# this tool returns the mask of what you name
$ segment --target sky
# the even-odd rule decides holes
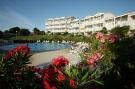
[[[60,17],[67,16],[75,16],[75,17],[80,19],[86,16],[93,15],[99,12],[105,13],[106,12],[110,12],[117,16],[118,15],[119,15],[130,12],[135,12],[135,0],[0,0],[0,30],[5,31],[3,30],[8,30],[9,28],[18,26],[19,27],[23,28],[27,28],[31,30],[35,27],[39,28],[41,30],[45,30],[45,21],[50,18]]]

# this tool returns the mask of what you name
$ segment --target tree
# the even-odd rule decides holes
[[[40,34],[40,30],[39,29],[35,27],[33,30],[34,34],[39,35]]]
[[[11,33],[15,34],[21,30],[19,27],[14,27],[9,29],[9,33]]]
[[[40,31],[40,35],[45,35],[45,32],[44,31]]]
[[[20,36],[26,36],[30,35],[30,31],[28,29],[24,29],[24,28],[20,30],[19,33]]]
[[[9,30],[5,30],[4,33],[9,33]]]
[[[0,38],[4,37],[3,36],[3,32],[1,30],[0,32]]]

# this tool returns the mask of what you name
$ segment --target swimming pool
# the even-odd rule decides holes
[[[43,43],[34,43],[20,44],[16,44],[8,45],[0,46],[0,50],[7,51],[16,47],[16,46],[23,45],[28,46],[31,50],[31,52],[43,52],[47,51],[58,50],[68,48],[70,47],[69,44],[65,43],[60,43],[62,44],[58,43],[54,42],[55,43],[49,43],[45,42]]]

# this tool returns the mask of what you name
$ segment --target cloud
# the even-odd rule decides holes
[[[13,24],[17,26],[19,26],[27,28],[32,28],[36,26],[35,24],[23,15],[14,10],[8,6],[4,6],[4,10],[0,11],[0,20],[1,20],[0,24],[2,24],[2,21],[5,22],[3,25],[5,24],[7,27],[9,23],[9,25]]]

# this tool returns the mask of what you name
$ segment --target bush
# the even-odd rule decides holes
[[[106,87],[105,85],[106,88],[114,89],[118,88],[116,89],[135,89],[132,87],[135,87],[134,85],[135,85],[135,58],[134,52],[135,48],[135,40],[133,37],[123,38],[113,45],[111,45],[107,48],[110,48],[111,52],[115,54],[115,60],[112,61],[113,65],[114,65],[113,68],[108,71],[108,74],[103,75],[106,77],[104,77],[105,79],[104,78],[105,83]]]
[[[121,37],[113,34],[107,35],[105,35],[101,32],[97,32],[96,35],[91,36],[90,41],[90,48],[89,53],[80,53],[81,60],[76,64],[72,65],[68,60],[68,59],[62,56],[54,58],[50,64],[50,65],[44,67],[42,70],[35,67],[30,66],[26,65],[29,64],[30,50],[28,47],[24,46],[19,46],[14,49],[9,51],[5,56],[1,57],[0,58],[0,82],[1,84],[0,89],[27,89],[25,88],[32,89],[94,89],[92,88],[101,89],[134,89],[135,85],[135,57],[134,53],[135,47],[135,38],[133,37]],[[86,38],[82,35],[79,40],[83,40]],[[53,35],[51,39],[49,40],[54,40]],[[70,40],[67,38],[63,38],[68,40]],[[69,38],[72,39],[72,37]]]
[[[125,26],[121,27],[116,27],[111,30],[112,35],[113,34],[117,34],[117,35],[122,37],[127,35],[129,31],[130,27],[128,26]]]
[[[30,63],[29,57],[32,55],[29,54],[30,50],[28,47],[24,46],[19,46],[14,49],[10,50],[6,55],[0,58],[0,85],[1,83],[0,89],[27,89],[25,88],[34,89],[38,89],[42,87],[41,84],[40,86],[41,80],[39,76],[37,76],[37,75],[40,70],[34,67],[26,65]]]
[[[102,34],[107,34],[108,32],[106,28],[107,27],[103,27],[103,28],[100,32],[104,33]]]
[[[0,37],[1,39],[4,35],[2,31],[0,31]]]
[[[82,66],[80,63],[78,65],[74,66],[75,65],[67,66],[69,63],[67,59],[62,56],[60,57],[55,58],[52,60],[52,64],[50,65],[46,68],[45,68],[42,76],[43,80],[43,85],[44,89],[65,89],[63,88],[68,89],[86,89],[91,87],[93,86],[89,86],[92,85],[96,87],[95,85],[102,85],[102,83],[98,81],[98,76],[97,78],[98,73],[96,69],[96,68],[92,70],[91,69],[90,67],[89,69],[89,65]],[[90,85],[86,85],[89,84],[90,84]]]
[[[68,32],[64,32],[63,35],[68,35]]]
[[[103,79],[104,83],[103,89],[133,89],[135,84],[135,76],[134,78],[135,72],[134,73],[135,67],[135,60],[134,51],[133,51],[135,47],[135,41],[134,37],[127,37],[119,38],[119,36],[112,34],[108,36],[106,36],[100,32],[98,32],[95,39],[94,36],[92,41],[91,48],[91,53],[96,52],[102,53],[103,56],[101,61],[96,64],[99,66],[100,66],[100,71],[103,72],[101,75]],[[96,40],[98,39],[99,41]]]
[[[22,36],[26,36],[30,35],[30,31],[27,29],[22,29],[19,31],[19,35]]]

